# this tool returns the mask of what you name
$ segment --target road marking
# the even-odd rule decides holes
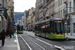
[[[17,40],[14,40],[14,42],[17,42]]]
[[[31,39],[29,39],[37,45],[44,50],[46,49],[44,48],[32,40]]]
[[[62,50],[66,50],[65,49],[56,45],[53,46]]]
[[[58,48],[62,50],[66,50],[65,49],[56,45],[53,45],[44,41],[37,38],[36,39],[52,47]]]
[[[30,50],[32,50],[32,49],[25,40],[22,36],[20,36],[22,39],[26,44]]]
[[[52,47],[53,45],[46,42],[37,38],[36,39]]]
[[[17,45],[18,46],[17,49],[20,50],[20,46],[18,41],[18,37],[16,33],[15,37],[16,35]]]

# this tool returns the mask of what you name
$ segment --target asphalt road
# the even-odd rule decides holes
[[[20,42],[19,41],[21,49],[21,50],[25,49],[26,50],[54,50],[58,50],[58,49],[51,47],[51,46],[44,43],[43,43],[35,38],[32,37],[27,35],[25,32],[24,34],[20,34],[19,33],[18,38]],[[25,48],[23,47],[26,47],[26,49]],[[21,41],[22,41],[22,42],[21,43]],[[25,43],[24,44],[24,42],[25,42]],[[29,49],[27,49],[27,48],[28,48]]]
[[[62,50],[75,50],[75,41],[73,40],[71,41],[62,40],[62,41],[61,40],[49,40],[49,39],[45,39],[46,38],[38,37],[38,36],[35,36],[33,32],[27,32],[27,31],[24,31],[24,33],[23,34],[20,34],[17,36],[22,39],[21,41],[23,41],[24,39],[25,43],[24,43],[26,47],[26,48],[28,48],[28,49],[26,49],[27,50],[29,49],[29,50],[59,50],[59,49],[62,49]],[[57,49],[58,47],[59,49]],[[28,43],[26,44],[26,43]],[[28,44],[28,45],[27,45]]]

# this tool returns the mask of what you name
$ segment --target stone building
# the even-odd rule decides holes
[[[35,28],[36,18],[35,13],[35,9],[32,13],[31,22],[31,29],[33,30]]]
[[[36,0],[36,4],[34,5],[36,5],[35,12],[36,18],[36,22],[39,22],[39,1],[41,0]]]
[[[64,3],[66,7],[65,6],[64,15],[66,21],[65,22],[65,26],[67,31],[65,33],[66,36],[64,37],[69,38],[74,38],[75,36],[75,0],[64,0]]]
[[[44,10],[43,13],[44,16],[42,17],[46,20],[47,19],[54,18],[55,12],[55,0],[44,0],[44,4],[43,9]]]
[[[24,29],[27,30],[28,24],[27,19],[29,15],[29,11],[27,10],[25,10],[24,13]]]
[[[28,22],[28,29],[31,30],[32,30],[32,21],[31,23],[32,19],[33,13],[35,9],[35,8],[32,7],[29,11],[29,14],[28,19],[29,17]]]
[[[36,22],[38,22],[51,18],[53,18],[55,14],[55,0],[37,0],[39,1],[36,0],[36,8],[35,12],[36,18]]]
[[[13,0],[0,0],[0,19],[1,17],[0,26],[0,32],[1,32],[3,28],[6,32],[6,30],[8,27],[10,23],[9,21],[14,21],[14,4],[13,6],[14,2]]]

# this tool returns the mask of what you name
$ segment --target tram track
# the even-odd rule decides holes
[[[33,50],[32,49],[26,41],[22,36],[20,36],[21,38],[27,46],[28,46],[29,50]]]
[[[25,39],[24,39],[22,35],[20,36],[21,38],[24,42],[25,44],[26,42],[27,47],[28,45],[29,50],[35,50],[33,49],[32,48],[30,45],[30,44],[27,43]],[[42,48],[39,50],[45,50],[45,48],[44,48],[37,43],[30,39],[29,40],[31,41],[40,48],[37,49]]]
[[[45,42],[40,42],[42,41],[37,40],[37,38],[34,38],[30,36],[28,36],[28,40],[29,39],[34,43],[40,47],[44,50],[57,50],[59,49],[55,49],[53,46],[53,45],[50,44]]]
[[[58,48],[54,48],[53,45],[49,44],[51,43],[46,43],[45,41],[37,40],[39,38],[32,38],[30,35],[29,37],[26,33],[24,34],[23,34],[19,36],[22,40],[24,43],[25,45],[26,43],[26,47],[27,46],[29,50],[60,50]],[[25,50],[26,50],[26,49],[25,48]]]

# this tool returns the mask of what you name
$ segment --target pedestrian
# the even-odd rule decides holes
[[[5,38],[6,32],[4,30],[4,28],[1,33],[2,45],[3,47],[5,42]]]
[[[9,33],[10,38],[12,38],[12,30],[10,28]]]
[[[14,36],[14,30],[13,29],[11,30],[12,32],[11,31],[13,38]]]

